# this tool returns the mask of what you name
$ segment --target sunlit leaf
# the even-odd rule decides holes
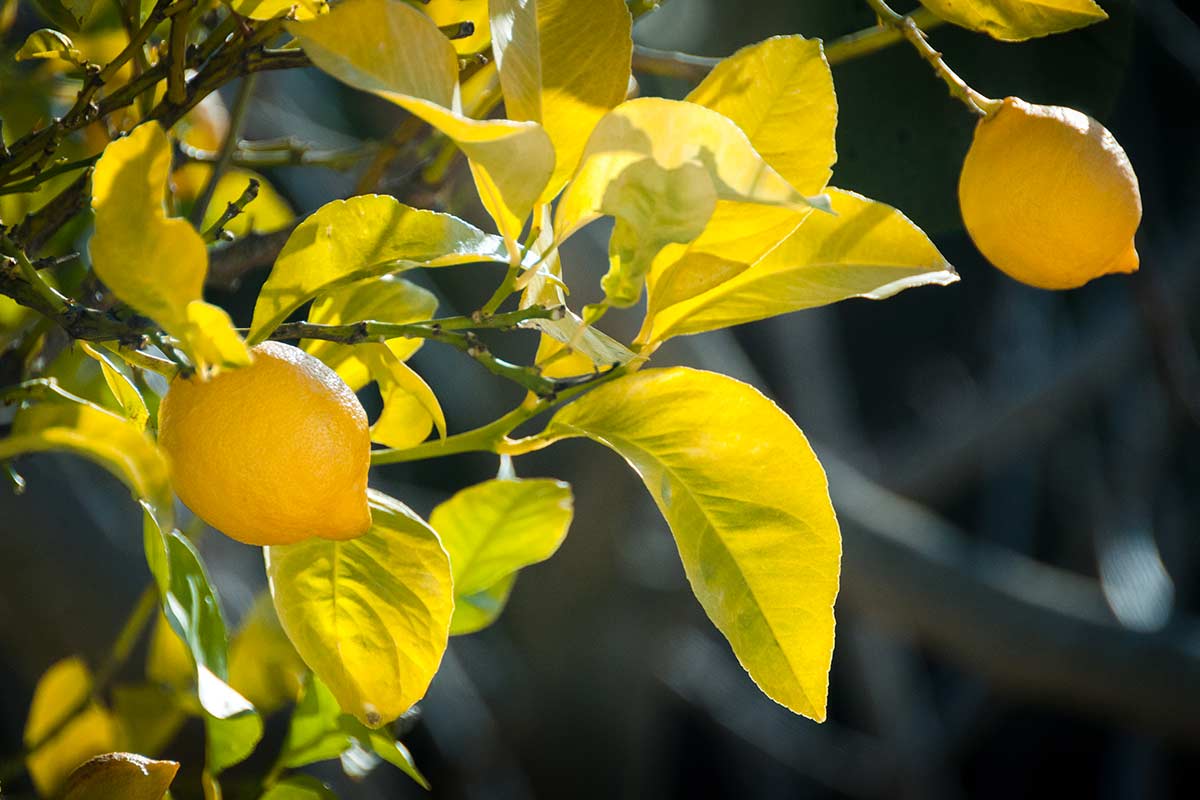
[[[467,55],[478,53],[486,49],[491,42],[491,35],[488,16],[488,0],[423,0],[419,8],[430,17],[437,26],[450,26],[458,23],[469,22],[474,26],[474,32],[469,36],[456,38],[451,41],[457,53]]]
[[[462,635],[478,631],[492,624],[501,614],[509,599],[518,573],[514,572],[496,583],[480,591],[465,595],[457,595],[453,621],[451,631],[451,635]]]
[[[721,375],[682,368],[639,371],[599,387],[556,413],[543,434],[550,439],[585,435],[617,451],[640,476],[672,529],[692,589],[712,621],[729,641],[738,660],[767,695],[797,713],[823,721],[833,643],[833,603],[837,593],[840,561],[840,537],[823,470],[801,432],[782,410],[750,386]]]
[[[249,356],[227,317],[201,300],[208,256],[202,238],[185,220],[166,217],[163,204],[171,157],[168,139],[156,122],[137,127],[129,136],[111,143],[97,163],[93,177],[93,202],[96,232],[88,244],[94,270],[118,298],[159,323],[169,333],[178,338],[201,370],[210,364],[249,364]]]
[[[405,3],[388,0],[345,0],[326,15],[305,23],[288,23],[288,28],[317,67],[355,88],[377,94],[426,121],[457,143],[468,159],[481,200],[505,240],[511,263],[519,262],[517,238],[554,169],[554,148],[544,129],[536,123],[505,120],[473,120],[461,114],[457,55],[452,44],[428,17]],[[398,42],[404,46],[380,46],[380,42]]]
[[[656,294],[671,292],[669,277],[662,277],[653,288],[651,306],[653,313],[646,321],[647,341],[661,341],[675,335],[701,332],[856,297],[883,299],[911,287],[929,284],[945,285],[959,280],[956,273],[925,234],[896,209],[852,193],[832,188],[829,193],[837,216],[812,214],[796,231],[756,263],[710,289],[670,306]]]
[[[178,762],[152,759],[133,753],[111,752],[94,757],[81,765],[69,776],[62,800],[162,800],[180,767]]]
[[[1075,29],[1107,19],[1108,15],[1092,0],[921,0],[922,5],[947,21],[975,31],[984,32],[1000,41],[1019,41]]]
[[[554,172],[541,199],[546,202],[555,196],[575,169],[591,131],[602,116],[625,99],[629,81],[632,46],[630,13],[622,0],[593,0],[584,4],[573,0],[493,0],[490,6],[495,55],[503,89],[506,113],[512,119],[540,122],[553,142],[556,160]]]
[[[372,377],[377,382],[383,401],[383,411],[371,427],[371,441],[388,447],[402,449],[414,446],[425,440],[435,426],[442,438],[446,436],[446,420],[436,396],[421,376],[381,344],[359,345],[358,350]]]
[[[141,393],[125,373],[119,361],[108,351],[94,347],[86,342],[80,341],[79,345],[82,351],[99,363],[105,382],[130,421],[140,429],[144,429],[149,421],[149,412]]]
[[[338,325],[366,320],[394,323],[408,323],[430,320],[436,311],[437,299],[431,292],[403,279],[392,276],[386,276],[344,286],[320,297],[312,304],[307,321],[318,324]],[[370,381],[368,366],[356,355],[356,347],[323,340],[307,340],[302,343],[303,349],[336,370],[352,389],[357,390]],[[395,338],[387,341],[386,345],[398,359],[405,361],[422,346],[424,339]]]
[[[232,9],[243,16],[253,19],[264,20],[283,16],[294,10],[292,18],[300,20],[311,19],[324,12],[327,8],[327,3],[323,0],[230,0],[229,4]]]
[[[453,604],[449,559],[432,529],[399,502],[371,490],[372,530],[354,540],[336,541],[317,538],[294,544],[265,548],[268,578],[280,621],[305,662],[331,690],[343,709],[370,727],[378,727],[402,714],[424,695],[445,651]]]
[[[41,796],[51,796],[61,788],[72,771],[89,758],[115,749],[120,733],[115,721],[107,710],[96,702],[89,702],[93,686],[91,672],[81,659],[72,657],[58,662],[50,667],[38,682],[25,726],[24,745],[30,747],[53,735],[25,760],[35,786]],[[71,713],[82,706],[82,712],[71,717]],[[60,727],[68,716],[72,720]]]
[[[35,31],[28,36],[22,46],[14,55],[15,61],[23,61],[39,59],[58,59],[77,65],[83,63],[83,57],[70,38],[56,30],[46,28]]]
[[[450,558],[456,601],[456,610],[451,627],[451,634],[468,633],[480,629],[480,605],[488,609],[487,601],[477,602],[462,620],[457,610],[465,599],[480,594],[493,598],[506,596],[513,575],[522,568],[549,558],[558,548],[564,539],[573,516],[573,501],[569,485],[561,481],[547,479],[493,480],[464,489],[434,509],[429,523],[437,531]],[[483,623],[488,624],[502,608],[502,601]]]
[[[365,195],[328,203],[302,222],[289,237],[257,299],[248,342],[259,343],[300,305],[317,296],[362,279],[416,267],[433,267],[484,261],[507,261],[502,241],[449,214],[410,208],[389,196]]]
[[[295,701],[300,693],[302,681],[307,669],[280,625],[269,593],[261,592],[230,642],[229,655],[229,684],[262,712],[271,712]]]

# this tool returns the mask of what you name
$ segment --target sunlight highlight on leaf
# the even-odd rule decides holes
[[[1000,41],[1020,41],[1075,29],[1108,19],[1107,13],[1092,0],[921,0],[922,5],[944,19],[965,28],[985,33]]]
[[[25,726],[24,743],[26,747],[40,742],[57,728],[64,718],[82,703],[85,708],[25,761],[30,775],[40,795],[46,797],[56,794],[73,770],[91,757],[116,749],[120,734],[116,722],[107,709],[95,702],[86,702],[92,692],[92,674],[81,659],[73,657],[55,663],[42,676],[37,685]]]

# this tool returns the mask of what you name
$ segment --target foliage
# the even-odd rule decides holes
[[[39,11],[52,26],[4,44],[0,78],[32,87],[44,109],[9,109],[0,156],[0,305],[5,355],[19,379],[0,393],[19,407],[0,460],[54,449],[84,456],[121,478],[145,510],[144,547],[152,584],[99,673],[71,657],[46,671],[27,720],[25,766],[42,795],[111,778],[118,791],[160,798],[176,772],[172,763],[119,755],[77,766],[96,755],[131,748],[155,757],[188,715],[205,722],[204,793],[219,797],[221,773],[255,752],[268,711],[291,715],[279,759],[258,787],[262,798],[324,798],[332,793],[298,768],[366,752],[429,785],[389,726],[423,698],[452,636],[473,633],[496,621],[522,569],[554,556],[573,516],[571,487],[557,479],[517,479],[510,459],[579,436],[616,451],[642,479],[669,524],[694,594],[751,677],[776,702],[817,721],[825,718],[842,545],[823,470],[802,432],[774,402],[739,380],[686,368],[643,369],[664,341],[853,298],[883,299],[910,287],[951,284],[959,277],[926,235],[897,209],[832,185],[838,103],[824,43],[795,35],[769,38],[715,64],[684,101],[639,96],[631,71],[632,20],[656,3],[560,0],[276,2],[272,0],[117,2],[117,14],[90,2],[42,1]],[[346,541],[319,537],[320,511],[300,510],[299,526],[260,535],[270,592],[230,641],[220,602],[195,543],[176,526],[172,496],[208,484],[216,506],[235,507],[269,529],[282,488],[313,487],[350,445],[297,420],[313,409],[298,390],[248,383],[222,402],[228,421],[200,419],[220,453],[157,441],[160,407],[180,406],[181,385],[211,389],[260,369],[267,340],[297,341],[339,392],[377,384],[384,408],[370,428],[372,465],[483,451],[502,457],[499,478],[460,490],[424,520],[400,500],[359,486],[352,502],[370,505],[370,530]],[[342,153],[239,138],[257,72],[312,67],[411,114],[388,143]],[[372,191],[383,169],[418,136],[462,154],[492,230]],[[475,430],[449,431],[436,391],[406,361],[428,339],[526,390],[518,407]],[[1105,19],[1092,0],[922,0],[943,19],[1006,41],[1043,36]],[[1012,102],[985,98],[950,69],[913,18],[869,0],[880,22],[829,47],[841,60],[905,39],[988,132]],[[287,164],[353,167],[371,157],[358,191],[297,220],[258,169]],[[271,231],[287,232],[244,330],[202,296],[207,282],[242,277],[217,270]],[[600,302],[572,309],[559,247],[600,217],[614,219]],[[399,276],[414,269],[468,269],[490,297],[471,315],[437,317],[437,297]],[[149,621],[157,619],[143,685],[107,686]],[[479,332],[540,338],[534,362],[515,365],[492,354]],[[55,325],[79,346],[60,358],[82,358],[95,380],[41,365]],[[640,333],[620,342],[596,327],[609,309],[635,307],[645,298]],[[1055,229],[1076,203],[1107,213],[1106,195],[1084,183],[1044,226]],[[51,114],[49,80],[71,81],[78,94],[66,112]],[[232,113],[221,114],[217,90],[241,80]],[[514,439],[517,426],[553,411],[541,432]],[[261,458],[238,449],[266,429]],[[498,287],[487,284],[487,263],[505,270]],[[1039,230],[1010,245],[1037,251]],[[1015,162],[1026,140],[998,145]],[[207,500],[191,510],[219,523]],[[447,180],[444,159],[425,174]],[[1075,222],[1084,237],[1098,221]]]

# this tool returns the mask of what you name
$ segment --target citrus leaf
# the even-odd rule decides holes
[[[420,376],[382,344],[359,345],[359,352],[372,376],[378,383],[384,406],[382,413],[371,428],[371,440],[388,447],[402,449],[414,446],[425,440],[435,425],[442,439],[446,434],[446,420],[436,396]]]
[[[385,730],[372,730],[366,727],[358,720],[350,716],[344,716],[340,719],[342,725],[354,738],[358,742],[376,755],[399,769],[428,791],[431,787],[429,782],[418,769],[408,749]]]
[[[294,10],[292,18],[300,20],[312,19],[327,10],[327,4],[322,0],[230,0],[229,6],[239,14],[252,19],[265,20],[283,16]]]
[[[1020,41],[1076,29],[1107,19],[1107,13],[1092,0],[921,0],[922,4],[939,17],[962,27],[985,33],[1000,41]]]
[[[706,291],[671,305],[657,297],[652,298],[653,315],[646,320],[647,341],[658,342],[673,336],[716,329],[855,297],[883,299],[911,287],[930,284],[946,285],[959,280],[956,273],[925,234],[899,211],[851,192],[831,188],[829,192],[836,215],[812,215],[791,235],[751,266]],[[653,293],[671,291],[664,278],[655,285]]]
[[[86,342],[80,341],[79,344],[84,353],[95,360],[100,365],[105,382],[128,419],[139,429],[145,429],[150,415],[141,393],[126,374],[120,363],[106,350],[97,348]]]
[[[264,794],[260,796],[259,800],[337,800],[337,795],[328,787],[316,778],[306,775],[293,775],[274,783]]]
[[[378,727],[406,711],[424,695],[445,651],[453,604],[449,559],[432,529],[398,501],[369,489],[374,527],[366,534],[353,540],[337,541],[315,538],[296,544],[266,547],[265,554],[269,583],[281,624],[303,659],[332,692],[343,709],[370,727]]]
[[[577,165],[591,131],[602,116],[625,99],[629,84],[632,47],[630,14],[623,0],[597,0],[584,4],[570,0],[493,0],[490,6],[493,47],[505,100],[506,113],[511,119],[541,122],[555,149],[555,169],[540,200],[547,203],[558,193]]]
[[[474,27],[474,31],[470,36],[454,38],[450,41],[459,55],[469,55],[481,52],[491,44],[491,36],[488,14],[488,0],[423,0],[420,9],[438,26],[448,26],[465,22],[471,23]]]
[[[179,769],[179,762],[155,760],[133,753],[107,753],[93,758],[78,767],[68,778],[63,800],[162,800]]]
[[[478,631],[492,624],[499,616],[508,602],[518,573],[514,572],[486,589],[466,595],[457,595],[451,630],[451,635],[464,635]]]
[[[307,669],[280,625],[269,593],[262,592],[257,597],[229,645],[229,684],[262,712],[269,713],[296,701],[300,694],[302,683]]]
[[[199,230],[209,231],[227,209],[228,204],[239,199],[252,180],[258,182],[258,191],[254,198],[245,204],[243,212],[224,225],[224,230],[239,238],[251,233],[268,233],[281,230],[289,225],[295,216],[287,202],[268,180],[259,173],[239,167],[232,167],[222,174],[216,185]],[[177,207],[181,214],[188,214],[211,177],[214,165],[204,162],[190,162],[175,170],[172,177]]]
[[[14,60],[18,62],[39,59],[57,59],[81,66],[85,59],[69,37],[58,31],[47,28],[32,32],[26,39],[23,45],[14,55]]]
[[[505,120],[473,120],[461,114],[457,55],[453,46],[428,17],[404,3],[387,0],[346,0],[327,14],[308,22],[289,23],[287,27],[317,67],[359,90],[371,92],[398,105],[432,125],[454,141],[467,156],[481,201],[505,239],[511,264],[520,262],[517,238],[555,167],[554,147],[544,129],[536,123]],[[396,43],[380,48],[380,41]]]
[[[394,323],[408,323],[428,320],[436,313],[437,299],[431,292],[403,279],[391,275],[347,285],[321,296],[312,304],[307,321],[317,324],[338,325],[367,320]],[[353,346],[320,340],[305,340],[301,344],[304,350],[336,370],[349,386],[356,391],[370,381],[368,366],[357,355]],[[423,345],[424,339],[395,338],[384,342],[398,359],[406,361]]]
[[[415,267],[434,267],[484,261],[507,262],[502,241],[451,215],[407,207],[390,196],[364,195],[327,203],[303,221],[289,237],[256,301],[248,342],[256,345],[303,303],[352,282]]]
[[[112,711],[125,735],[123,746],[134,752],[162,752],[174,737],[186,719],[186,714],[174,689],[145,683],[144,685],[118,685],[112,689]]]
[[[522,568],[545,560],[555,553],[565,537],[573,515],[573,502],[570,487],[565,482],[548,479],[492,480],[464,489],[434,509],[429,522],[437,532],[450,558],[457,608],[451,626],[451,634],[469,633],[479,629],[479,615],[468,612],[468,617],[460,620],[458,609],[466,598],[483,593],[491,597],[506,596],[511,583],[506,587],[503,583]],[[503,606],[494,603],[496,615]]]
[[[86,703],[92,693],[93,683],[91,672],[80,658],[72,657],[55,663],[41,677],[36,687],[25,727],[24,743],[27,748],[39,743],[62,724],[63,719],[83,703],[85,708],[25,760],[34,785],[42,797],[55,795],[74,769],[91,757],[113,750],[116,746],[120,732],[115,721],[107,710],[97,702]]]
[[[186,689],[195,682],[195,667],[187,646],[176,633],[167,619],[164,612],[160,612],[151,632],[145,663],[145,674],[148,679],[160,685],[178,689]]]
[[[295,768],[322,761],[336,759],[351,746],[350,735],[340,726],[341,709],[331,691],[309,671],[304,681],[301,697],[292,714],[279,762],[286,767]]]
[[[156,122],[137,127],[129,136],[111,143],[97,163],[93,177],[93,204],[96,231],[88,246],[94,270],[117,297],[154,320],[183,343],[184,348],[202,372],[210,364],[243,365],[249,363],[249,354],[225,314],[200,300],[207,268],[207,252],[202,238],[185,220],[166,218],[163,203],[172,152],[167,137]]]
[[[767,695],[791,710],[820,721],[824,719],[834,629],[833,604],[837,593],[840,562],[840,536],[823,471],[804,436],[784,412],[754,388],[726,376],[684,368],[642,371],[601,386],[556,413],[543,435],[549,440],[585,435],[617,451],[640,476],[671,527],[692,589],[712,621],[729,641],[738,660]]]

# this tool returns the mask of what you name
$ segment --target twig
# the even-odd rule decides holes
[[[259,190],[259,180],[251,178],[248,183],[247,187],[237,199],[228,203],[226,208],[216,222],[202,234],[206,242],[215,241],[220,238],[225,238],[225,227],[235,218],[244,212],[246,206],[258,196]]]
[[[218,183],[228,168],[237,145],[249,106],[249,102],[254,90],[256,75],[250,74],[243,78],[232,109],[228,132],[223,142],[216,161],[206,184],[190,213],[190,221],[197,227],[201,225]]]
[[[231,156],[232,165],[254,168],[264,168],[288,166],[320,166],[337,170],[349,169],[364,159],[377,153],[381,148],[379,144],[372,142],[342,149],[321,149],[291,138],[262,142],[241,142]],[[181,142],[180,148],[183,156],[191,160],[206,163],[215,163],[219,157],[219,152],[200,149]]]
[[[182,103],[186,98],[186,78],[185,74],[187,55],[187,38],[192,16],[191,12],[196,0],[184,0],[177,5],[177,13],[171,17],[168,57],[167,98],[173,103]]]

